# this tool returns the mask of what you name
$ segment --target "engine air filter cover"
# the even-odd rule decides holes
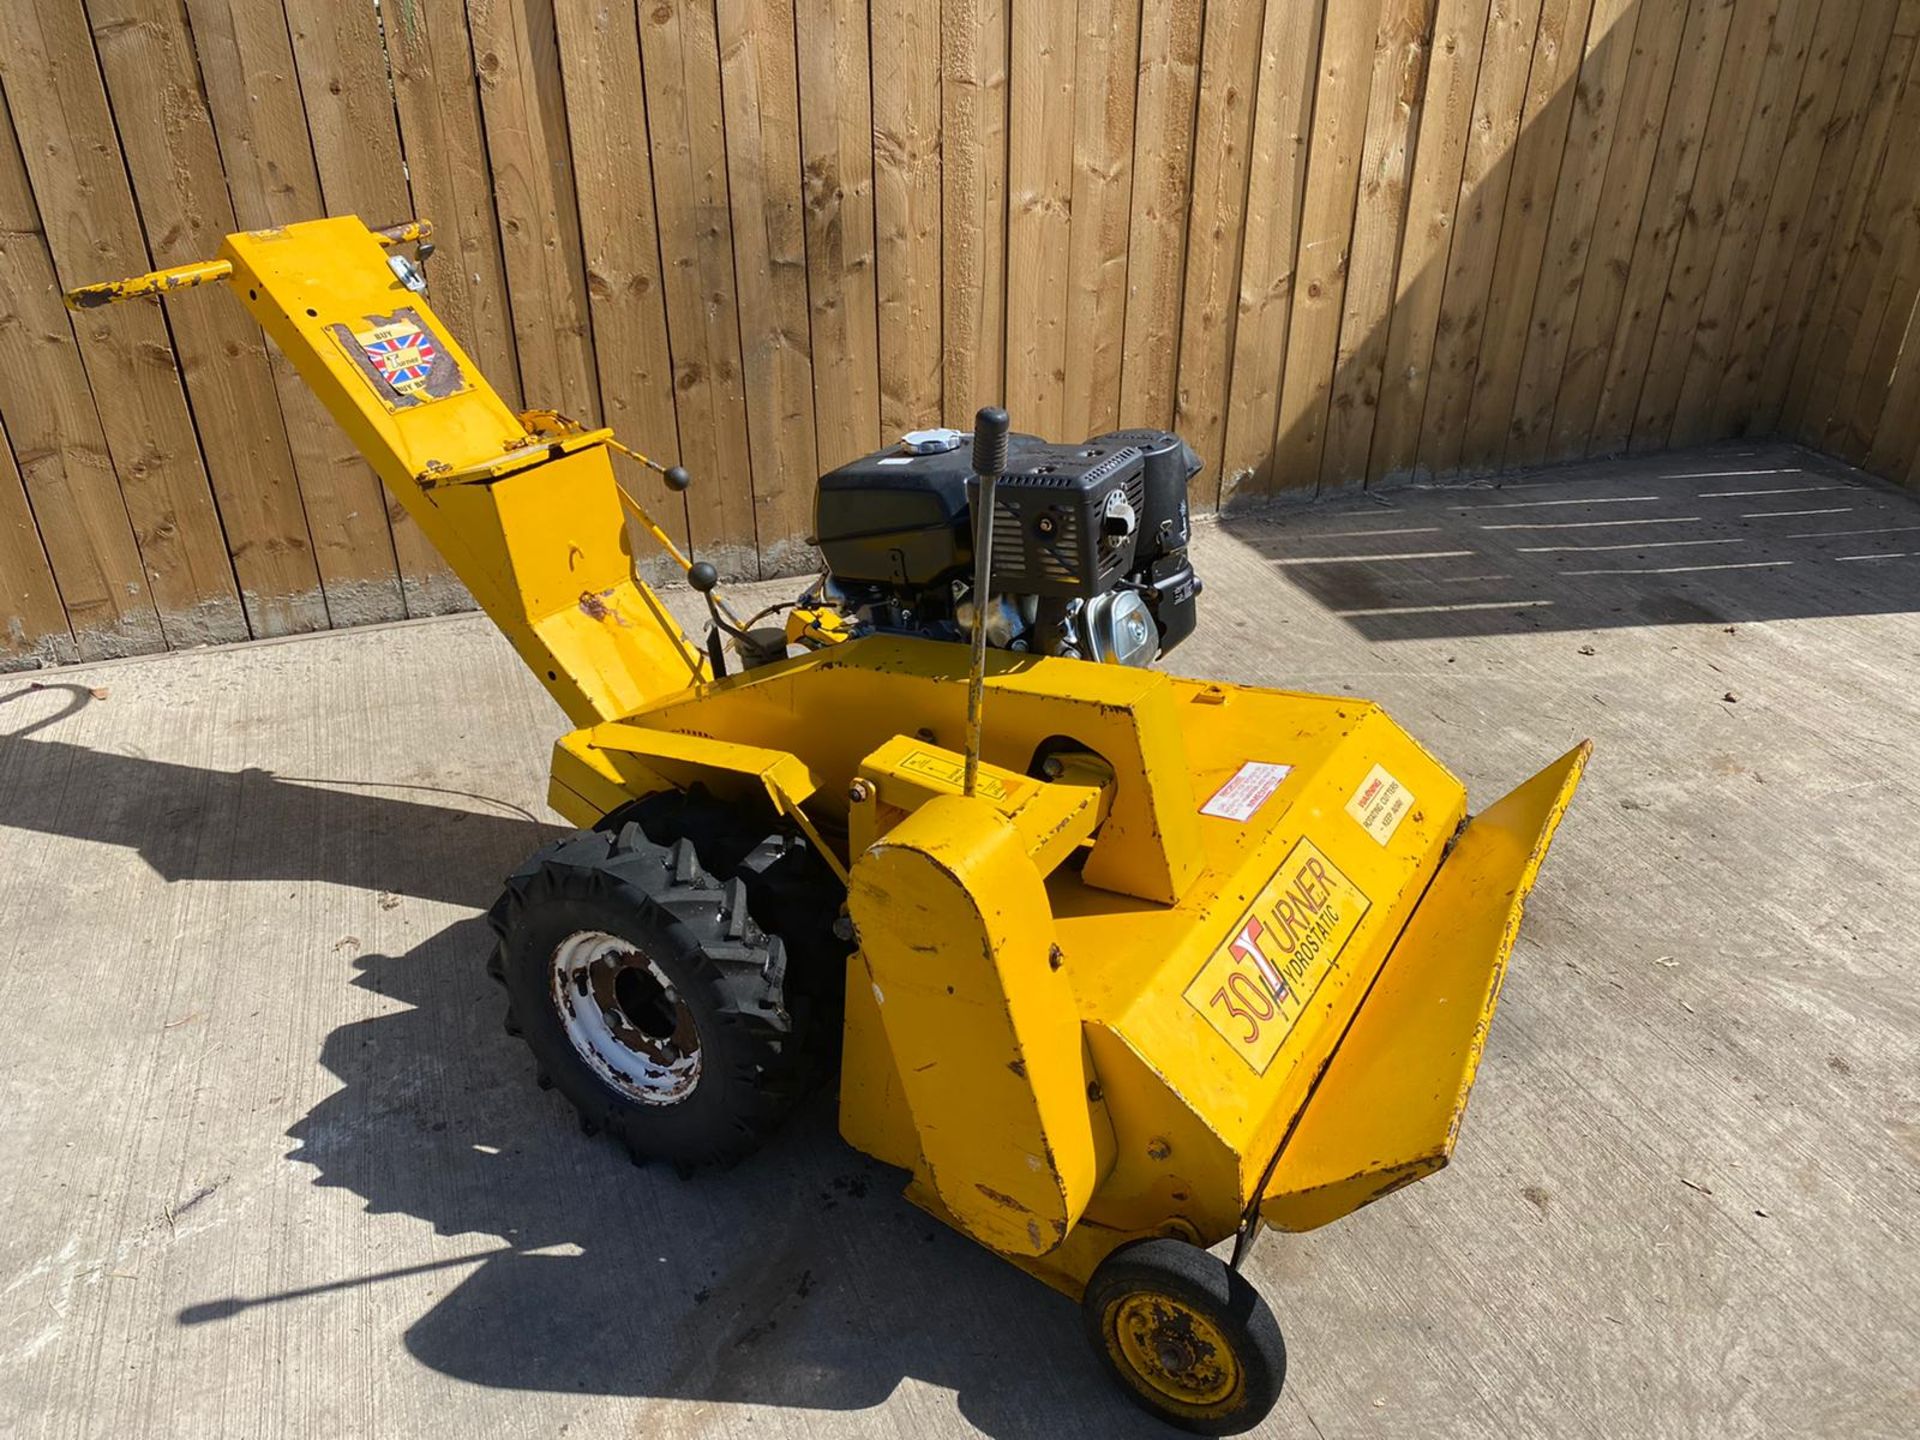
[[[1129,570],[1135,558],[1145,497],[1143,455],[1137,447],[1096,441],[1081,445],[1038,444],[1017,448],[995,489],[992,571],[994,589],[1000,592],[1064,598],[1090,598],[1107,590]],[[977,500],[977,481],[969,483],[969,500]]]

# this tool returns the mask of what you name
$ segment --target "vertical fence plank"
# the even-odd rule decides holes
[[[1916,52],[1915,40],[1895,34],[1879,52],[1880,68],[1864,121],[1848,159],[1848,174],[1838,212],[1810,284],[1813,293],[1804,334],[1783,369],[1790,367],[1791,381],[1780,388],[1781,399],[1772,411],[1786,434],[1807,437],[1807,417],[1821,410],[1832,378],[1824,371],[1837,324],[1845,314],[1841,304],[1849,276],[1854,274],[1854,259],[1875,200],[1892,133],[1894,114]],[[1763,379],[1763,395],[1773,392],[1772,375]]]
[[[1592,10],[1591,0],[1546,0],[1541,12],[1520,135],[1516,143],[1493,270],[1496,281],[1488,295],[1465,430],[1457,463],[1478,470],[1497,469],[1508,439],[1535,296],[1545,260],[1554,205],[1575,111],[1574,96]]]
[[[1626,448],[1655,346],[1661,312],[1689,209],[1703,138],[1716,92],[1716,82],[1736,7],[1733,0],[1694,0],[1681,48],[1667,111],[1594,422],[1585,440],[1588,454],[1618,453]]]
[[[1716,82],[1712,106],[1702,136],[1699,156],[1655,330],[1653,347],[1632,418],[1629,442],[1635,451],[1663,448],[1671,431],[1696,329],[1700,324],[1716,257],[1726,241],[1737,247],[1750,207],[1740,185],[1741,159],[1747,144],[1769,145],[1768,107],[1764,92],[1768,71],[1787,50],[1775,29],[1780,0],[1748,0],[1736,8]]]
[[[1006,0],[942,0],[941,61],[942,148],[942,349],[944,416],[947,423],[967,429],[977,408],[1007,399],[1006,341],[1008,194],[1008,16]]]
[[[1920,345],[1916,345],[1915,312],[1908,317],[1900,353],[1886,390],[1886,404],[1863,464],[1872,473],[1909,484],[1915,483],[1914,469],[1920,462]]]
[[[414,213],[414,205],[401,149],[387,59],[377,13],[369,7],[326,0],[283,0],[323,204],[329,214],[356,214],[370,225],[391,224]],[[472,604],[464,588],[395,496],[383,496],[408,615],[419,616],[468,608]]]
[[[169,645],[244,640],[247,626],[165,322],[156,304],[142,303],[100,308],[75,321],[81,351]],[[0,71],[47,240],[62,284],[69,286],[152,269],[90,37],[80,7],[57,0],[32,0],[12,8],[10,30],[0,51]]]
[[[1801,254],[1801,229],[1816,216],[1831,216],[1841,167],[1822,162],[1829,146],[1858,126],[1861,104],[1870,88],[1875,66],[1851,63],[1871,9],[1846,0],[1826,0],[1821,8],[1820,29],[1811,51],[1741,303],[1729,325],[1732,331],[1723,374],[1719,377],[1707,433],[1717,435],[1744,433],[1751,425],[1761,376],[1775,329],[1784,318],[1805,315],[1803,303],[1790,289],[1789,277]]]
[[[1205,14],[1187,226],[1186,263],[1179,318],[1178,364],[1174,379],[1174,426],[1203,459],[1203,469],[1192,481],[1191,502],[1208,509],[1218,504],[1236,322],[1249,163],[1266,13],[1266,0],[1208,0]]]
[[[408,180],[416,213],[433,220],[439,259],[428,267],[432,303],[493,386],[511,406],[522,403],[522,387],[468,16],[463,0],[412,0],[386,8],[385,36]],[[644,137],[643,116],[618,115],[606,150],[596,151],[612,182],[626,178],[623,163],[637,129]],[[605,9],[611,26],[626,7]],[[567,13],[579,12],[578,0],[561,0]],[[583,226],[590,211],[585,195],[581,202]]]
[[[246,0],[187,0],[192,34],[235,219],[242,228],[261,229],[324,215],[284,13]],[[305,512],[308,534],[332,626],[393,621],[406,615],[380,481],[284,356],[269,344],[267,357]]]
[[[1073,173],[1061,438],[1078,440],[1120,425],[1120,397],[1125,319],[1140,8],[1136,0],[1082,0],[1075,47]]]
[[[711,0],[662,0],[641,13],[641,35],[681,461],[694,476],[685,504],[694,550],[729,577],[757,576],[747,418],[742,382],[717,34]]]
[[[1321,39],[1307,160],[1306,182],[1291,294],[1285,364],[1267,484],[1270,489],[1312,488],[1318,484],[1344,304],[1363,149],[1369,127],[1369,99],[1382,10],[1380,0],[1349,0],[1329,7]]]
[[[290,449],[267,360],[265,336],[246,314],[225,295],[195,295],[172,302],[167,317],[192,405],[196,430],[251,631],[256,638],[327,628],[328,618]],[[209,258],[237,226],[181,0],[89,0],[88,10],[121,149],[155,265],[171,266]]]
[[[1506,0],[1495,5],[1489,18],[1469,140],[1464,157],[1456,221],[1436,331],[1417,462],[1419,470],[1443,474],[1459,464],[1471,404],[1488,299],[1494,285],[1499,238],[1528,96],[1527,82],[1541,11],[1541,0]]]
[[[1639,0],[1598,0],[1590,20],[1587,43],[1573,98],[1573,111],[1529,323],[1526,347],[1519,360],[1502,464],[1509,467],[1536,464],[1546,456],[1556,397],[1560,388],[1595,229],[1601,218],[1601,201],[1617,126],[1634,122],[1622,114],[1640,11]]]
[[[586,421],[599,419],[600,399],[582,257],[580,226],[551,0],[469,0],[468,13],[509,289],[523,386],[532,405],[554,408]]]
[[[1912,312],[1915,290],[1914,266],[1920,242],[1920,166],[1913,164],[1914,147],[1920,140],[1920,66],[1910,66],[1893,113],[1885,159],[1873,191],[1819,360],[1815,362],[1800,430],[1816,446],[1855,463],[1865,456],[1885,398],[1884,385]]]
[[[876,285],[869,33],[865,0],[799,0],[797,22],[803,201],[811,343],[814,423],[820,469],[830,470],[874,449],[880,440],[878,305]]]
[[[800,200],[800,128],[792,0],[719,0],[718,16],[737,293],[750,444],[756,534],[762,575],[790,574],[813,568],[818,557],[804,542],[811,529],[812,492],[817,476],[809,328],[807,254]],[[938,347],[927,372],[937,386]],[[937,248],[937,225],[929,234]]]
[[[1754,119],[1742,145],[1738,173],[1729,192],[1728,208],[1680,376],[1667,375],[1673,391],[1666,401],[1672,420],[1652,443],[1671,446],[1695,443],[1715,437],[1717,396],[1736,335],[1736,321],[1753,274],[1776,181],[1791,184],[1795,173],[1788,148],[1802,110],[1803,77],[1837,46],[1832,35],[1816,35],[1816,22],[1839,8],[1816,0],[1782,0],[1758,88]],[[1643,412],[1658,397],[1643,397]]]
[[[4,426],[0,424],[0,671],[64,662],[75,658],[73,638],[52,572]]]
[[[1203,13],[1203,0],[1172,0],[1143,8],[1134,121],[1132,211],[1127,240],[1127,297],[1121,360],[1120,413],[1124,424],[1166,427],[1173,425],[1180,336],[1180,306],[1186,255],[1189,183],[1196,166],[1194,143]]]
[[[1067,353],[1067,296],[1073,186],[1075,7],[1050,0],[1012,0],[1012,50],[1010,99],[1007,344],[1007,402],[1020,427],[1047,435],[1062,434]]]
[[[632,7],[596,4],[591,0],[556,0],[555,18],[564,76],[569,138],[576,173],[581,234],[602,417],[626,442],[651,455],[677,460],[678,448],[642,70],[636,14]],[[660,493],[650,474],[628,477],[644,499]]]
[[[89,388],[89,378],[60,298],[60,285],[5,107],[0,107],[0,415],[45,549],[80,659],[155,651],[166,645],[134,532]],[[58,638],[58,632],[34,626],[36,632]],[[31,612],[22,607],[23,630]]]
[[[877,279],[882,430],[887,437],[935,423],[942,412],[940,96],[940,31],[938,7],[929,0],[872,0],[870,17],[873,54],[882,58],[872,89]]]
[[[1688,7],[1677,3],[1641,8],[1634,34],[1632,58],[1622,93],[1619,122],[1607,162],[1598,213],[1567,344],[1567,352],[1541,458],[1566,458],[1582,455],[1603,392],[1660,145],[1688,14]]]
[[[1311,120],[1324,4],[1271,0],[1266,11],[1250,156],[1227,414],[1221,456],[1220,504],[1269,492],[1295,281],[1307,164],[1307,133]]]
[[[1408,242],[1409,188],[1436,11],[1435,0],[1387,0],[1375,45],[1364,150],[1326,428],[1326,443],[1318,481],[1323,487],[1364,482],[1375,429],[1399,259]]]
[[[1441,0],[1436,19],[1393,303],[1387,322],[1387,342],[1367,472],[1370,482],[1407,473],[1416,462],[1455,226],[1490,11],[1488,0]]]

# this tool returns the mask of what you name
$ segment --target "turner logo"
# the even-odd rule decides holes
[[[1304,839],[1295,846],[1225,946],[1214,954],[1185,991],[1185,998],[1256,1071],[1264,1073],[1370,906],[1366,896],[1310,842]]]

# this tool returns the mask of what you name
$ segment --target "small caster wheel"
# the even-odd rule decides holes
[[[1153,1239],[1126,1245],[1112,1254],[1095,1270],[1082,1301],[1084,1324],[1093,1347],[1136,1403],[1163,1421],[1191,1433],[1213,1436],[1237,1435],[1251,1429],[1267,1416],[1281,1393],[1287,1367],[1284,1340],[1271,1310],[1249,1281],[1204,1250],[1176,1239]]]

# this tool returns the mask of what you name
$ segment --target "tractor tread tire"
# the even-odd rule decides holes
[[[572,1103],[587,1134],[603,1133],[621,1143],[635,1161],[664,1160],[684,1166],[731,1164],[759,1147],[804,1092],[803,1030],[785,1004],[786,948],[752,919],[742,878],[720,879],[707,868],[693,839],[656,840],[631,818],[613,827],[575,832],[547,845],[514,871],[487,917],[499,940],[486,967],[508,994],[507,1029],[520,1035],[533,1053],[539,1074]],[[681,1101],[656,1105],[629,1098],[601,1079],[575,1049],[550,998],[550,968],[555,945],[579,930],[601,930],[631,941],[663,972],[694,1016],[701,1048],[700,1079]]]

